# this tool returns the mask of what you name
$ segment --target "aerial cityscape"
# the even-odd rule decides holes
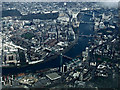
[[[2,12],[0,37],[0,41],[1,45],[0,48],[0,54],[2,62],[0,66],[2,69],[2,74],[0,78],[2,85],[2,89],[9,88],[49,88],[53,89],[58,88],[113,88],[117,89],[119,87],[120,63],[120,39],[119,24],[120,26],[119,19],[119,13],[118,3],[113,5],[111,2],[2,2]]]

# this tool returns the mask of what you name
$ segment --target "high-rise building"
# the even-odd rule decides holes
[[[62,70],[63,62],[63,57],[61,52],[60,57],[60,72],[64,71]]]
[[[63,65],[63,69],[62,67],[63,71],[63,73],[67,71],[67,66],[65,65]]]
[[[57,38],[57,44],[58,42],[58,30],[57,26],[56,26]]]
[[[83,81],[83,73],[81,71],[79,79],[81,81]]]

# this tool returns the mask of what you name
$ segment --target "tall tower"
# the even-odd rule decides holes
[[[102,17],[103,20],[105,18],[105,14],[103,12]]]
[[[81,72],[80,75],[79,80],[82,81],[83,81],[83,72]]]
[[[95,18],[95,13],[93,11],[93,21]]]
[[[63,73],[67,71],[67,66],[65,65],[63,65]]]
[[[57,44],[58,42],[58,29],[56,24],[56,28],[57,36]]]
[[[60,55],[60,72],[62,72],[62,71],[63,59],[62,52]]]

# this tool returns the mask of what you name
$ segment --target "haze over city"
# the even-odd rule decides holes
[[[80,0],[79,1],[73,0],[67,2],[67,0],[62,0],[54,2],[52,0],[40,2],[42,0],[37,0],[33,2],[35,0],[26,0],[17,2],[17,0],[13,2],[10,0],[9,1],[5,0],[2,4],[2,14],[1,21],[0,42],[1,43],[0,50],[0,55],[2,60],[1,65],[2,70],[1,81],[3,89],[14,88],[48,88],[52,89],[57,88],[109,88],[117,89],[119,84],[120,64],[120,45],[119,47],[120,41],[119,24],[118,19],[119,21],[119,16],[118,12],[119,12],[118,0],[113,1],[111,0],[107,0],[104,2],[95,0],[91,0],[88,2]]]

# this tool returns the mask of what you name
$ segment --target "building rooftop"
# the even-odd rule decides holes
[[[21,79],[20,78],[19,83],[27,85],[31,85],[39,80],[33,77],[25,77]]]
[[[56,73],[52,73],[45,75],[51,80],[55,80],[61,77],[61,76]]]

